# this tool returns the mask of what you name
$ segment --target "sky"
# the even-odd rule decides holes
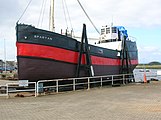
[[[79,0],[99,31],[103,26],[111,24],[112,21],[114,25],[124,26],[127,30],[129,35],[135,37],[138,49],[139,59],[139,63],[148,63],[152,61],[156,61],[161,62],[161,9],[160,4],[161,6],[161,0],[102,0]],[[42,29],[48,30],[49,26],[48,20],[49,16],[49,6],[50,0],[46,0],[45,4],[44,11],[43,10],[44,15],[40,15],[42,6],[43,0],[33,0],[28,8],[20,20],[19,19],[25,9],[30,0],[0,0],[0,59],[5,59],[4,51],[6,46],[6,60],[16,60],[16,33],[15,29],[16,23],[19,20],[19,23],[29,24]],[[78,3],[77,0],[59,0],[55,0],[55,26],[56,32],[60,33],[61,29],[65,30],[68,26],[68,30],[73,28],[75,36],[81,36],[82,28],[84,22],[87,26],[87,37],[95,37],[99,38],[99,34],[95,30],[83,12]],[[63,7],[63,2],[65,5],[65,1],[68,9],[68,13],[66,9],[65,11],[67,17],[69,13],[70,18],[68,17],[65,18]]]

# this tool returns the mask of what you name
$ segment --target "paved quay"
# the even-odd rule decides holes
[[[161,120],[161,82],[153,82],[149,84],[132,84],[120,87],[110,87],[96,88],[89,90],[61,93],[53,95],[42,96],[38,97],[28,97],[20,98],[14,97],[7,99],[4,97],[0,97],[0,120]]]

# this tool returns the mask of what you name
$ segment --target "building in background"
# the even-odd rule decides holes
[[[18,69],[17,68],[17,62],[15,61],[6,61],[6,63],[2,60],[0,60],[0,72],[5,71],[5,63],[6,65],[6,71],[10,71]]]

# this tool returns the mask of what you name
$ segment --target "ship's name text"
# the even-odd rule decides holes
[[[47,36],[39,35],[34,35],[34,38],[44,39],[48,40],[52,40],[52,38]]]

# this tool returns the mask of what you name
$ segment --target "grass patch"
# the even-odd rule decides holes
[[[145,69],[143,68],[148,69],[161,69],[161,65],[138,65],[137,64],[136,69]]]

